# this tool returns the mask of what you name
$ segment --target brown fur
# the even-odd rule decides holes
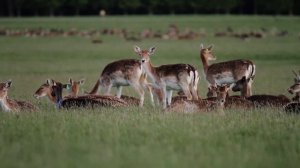
[[[265,107],[275,107],[280,108],[287,104],[291,102],[291,100],[285,96],[283,95],[276,96],[272,95],[253,95],[249,97],[246,99],[254,103],[256,108]]]

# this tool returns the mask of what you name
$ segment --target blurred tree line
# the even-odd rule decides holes
[[[100,10],[103,9],[109,14],[187,14],[262,14],[277,15],[281,14],[286,15],[300,15],[300,0],[0,0],[0,16],[59,16],[82,15],[98,15]]]

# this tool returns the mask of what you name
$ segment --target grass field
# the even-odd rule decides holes
[[[212,114],[189,114],[165,113],[158,107],[152,108],[148,98],[144,108],[108,109],[57,111],[52,104],[45,100],[35,100],[32,96],[34,92],[46,79],[51,78],[64,82],[70,77],[77,79],[84,77],[86,81],[82,91],[91,89],[99,76],[101,71],[106,64],[115,60],[127,58],[138,58],[133,51],[133,45],[138,45],[143,48],[158,47],[152,58],[153,65],[172,63],[191,63],[202,72],[202,65],[199,58],[199,43],[214,44],[214,50],[218,61],[241,58],[253,60],[258,66],[253,88],[255,94],[284,94],[289,96],[286,90],[293,82],[292,69],[300,70],[300,40],[298,36],[300,32],[300,17],[200,16],[132,16],[124,17],[118,16],[102,18],[95,17],[83,18],[0,18],[0,28],[22,29],[29,28],[59,28],[67,30],[73,28],[84,30],[110,28],[125,28],[131,31],[141,31],[146,28],[166,31],[169,24],[177,24],[182,30],[186,27],[196,31],[206,32],[206,36],[193,40],[171,40],[147,39],[140,42],[129,42],[115,36],[100,36],[103,44],[92,44],[91,39],[76,36],[72,37],[10,37],[0,36],[0,80],[13,79],[13,85],[9,93],[9,97],[32,102],[41,109],[36,113],[0,113],[0,167],[161,167],[297,167],[300,162],[300,118],[296,115],[286,115],[279,110],[265,109],[249,111],[226,110],[226,116],[220,116]],[[269,30],[288,30],[288,36],[280,37],[268,35],[262,39],[252,39],[245,41],[229,37],[220,38],[214,37],[214,32],[224,30],[229,26],[236,31],[258,30],[263,27]],[[204,97],[207,85],[203,77],[199,83],[200,95]],[[124,88],[124,94],[138,97],[131,88]]]

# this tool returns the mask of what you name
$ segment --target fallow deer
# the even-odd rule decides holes
[[[215,87],[225,84],[227,85],[230,84],[234,84],[238,81],[245,77],[252,80],[254,79],[255,73],[256,70],[255,65],[252,61],[248,60],[241,59],[237,60],[233,60],[224,62],[217,63],[209,65],[209,61],[214,60],[217,58],[213,55],[212,50],[213,46],[212,45],[206,48],[205,49],[202,43],[200,46],[200,57],[202,61],[203,66],[205,75],[210,87],[212,86]],[[252,95],[251,87],[252,83],[253,82],[249,82],[247,86],[248,92],[249,92],[249,96]]]
[[[105,91],[104,95],[109,95],[112,87],[117,87],[118,91],[117,92],[117,97],[121,99],[122,91],[122,87],[125,86],[132,86],[137,93],[138,93],[140,97],[140,101],[139,105],[143,107],[144,99],[144,87],[148,88],[149,91],[152,104],[154,104],[153,96],[151,87],[148,87],[148,84],[146,80],[146,75],[143,71],[141,67],[141,64],[139,60],[131,59],[127,59],[123,60],[119,60],[111,63],[107,65],[106,66],[102,72],[100,77],[97,81],[93,88],[89,93],[90,94],[97,94],[98,90],[104,89]]]
[[[55,101],[56,97],[51,94],[52,92],[52,88],[50,82],[51,84],[51,79],[49,80],[47,80],[46,83],[42,84],[36,91],[33,96],[38,99],[46,96],[50,99],[49,100],[55,103]],[[75,81],[70,78],[69,81],[70,82],[69,84],[65,84],[64,87],[69,90],[69,95],[65,96],[65,98],[68,97],[77,97],[80,89],[80,86],[83,85],[85,80],[84,79],[78,80],[80,81]]]
[[[225,115],[224,111],[227,93],[230,88],[227,86],[220,86],[216,88],[217,97],[214,97],[214,99],[203,99],[199,98],[198,100],[187,100],[187,96],[175,96],[170,107],[168,107],[167,111],[178,112],[205,112],[216,111],[222,115]]]
[[[290,99],[283,95],[277,95],[279,96],[271,95],[265,95],[267,94],[257,95],[247,96],[248,94],[247,86],[250,79],[246,79],[244,76],[240,81],[238,81],[234,87],[231,89],[241,90],[242,96],[243,97],[252,102],[255,104],[255,107],[278,107],[280,108],[290,102]]]
[[[171,105],[172,94],[172,90],[183,91],[186,96],[187,96],[188,100],[198,100],[197,87],[199,79],[198,72],[192,65],[186,64],[172,64],[162,65],[158,67],[153,67],[153,66],[150,60],[150,57],[154,52],[156,48],[154,46],[148,50],[141,50],[141,48],[135,45],[134,50],[141,58],[141,64],[146,73],[152,80],[154,87],[160,89],[162,94],[163,108],[166,109],[168,100],[168,105]]]
[[[62,92],[65,87],[62,83],[51,80],[52,93],[51,94],[55,96],[56,107],[60,109],[60,108],[64,108],[69,109],[69,108],[88,107],[94,108],[95,107],[124,107],[129,105],[124,101],[114,96],[107,96],[91,95],[87,95],[75,97],[67,98],[62,99]]]
[[[299,72],[299,76],[294,70],[293,72],[295,76],[294,81],[294,85],[293,85],[288,88],[288,92],[291,94],[295,94],[295,98],[294,96],[292,100],[295,101],[300,102],[300,70]]]
[[[7,81],[2,83],[0,83],[0,105],[2,110],[6,112],[11,112],[26,111],[36,111],[37,109],[34,105],[28,102],[15,100],[7,98],[9,88],[11,87],[12,83],[12,81],[10,80]]]
[[[299,72],[299,76],[294,70],[293,72],[295,76],[294,80],[295,84],[288,88],[288,92],[292,94],[293,94],[297,95],[291,99],[294,101],[284,106],[284,110],[287,112],[292,113],[300,113],[300,70]]]

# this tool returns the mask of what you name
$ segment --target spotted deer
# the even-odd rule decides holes
[[[288,88],[288,92],[291,94],[295,94],[295,98],[294,96],[292,100],[295,101],[300,102],[300,70],[299,72],[299,76],[294,70],[293,72],[295,76],[294,80],[294,84]]]
[[[2,110],[6,112],[10,112],[27,111],[36,111],[37,109],[34,105],[28,102],[15,100],[7,98],[9,88],[11,87],[13,81],[9,80],[8,81],[0,83],[0,105]]]
[[[156,67],[153,66],[150,60],[150,56],[153,54],[156,49],[155,47],[152,47],[148,50],[142,50],[140,47],[136,46],[134,48],[135,53],[140,56],[142,68],[144,69],[146,73],[151,79],[153,83],[153,87],[157,88],[161,90],[163,107],[165,109],[167,105],[171,105],[172,93],[173,90],[182,91],[184,92],[185,96],[187,96],[188,100],[198,100],[197,87],[199,79],[198,72],[192,65],[186,64],[171,64],[163,65]]]
[[[246,79],[244,76],[240,81],[238,81],[234,87],[233,86],[232,90],[241,90],[242,97],[246,98],[248,100],[254,103],[255,107],[259,108],[262,107],[278,107],[280,108],[290,102],[291,100],[287,97],[283,95],[277,95],[279,96],[273,95],[262,94],[260,95],[255,95],[247,96],[249,95],[248,93],[247,86],[250,79]]]
[[[106,65],[99,78],[93,88],[89,93],[90,94],[97,94],[98,90],[104,89],[104,95],[109,95],[112,87],[117,87],[118,91],[117,92],[117,97],[120,98],[122,94],[122,87],[125,86],[132,86],[137,93],[138,93],[140,97],[140,101],[139,105],[143,107],[144,99],[144,88],[147,88],[149,91],[152,104],[154,104],[154,101],[152,92],[152,88],[148,85],[147,78],[146,74],[142,71],[141,64],[139,60],[131,59],[123,59],[125,60],[120,60],[110,63]]]
[[[252,91],[251,87],[252,85],[252,81],[254,78],[256,70],[255,64],[251,61],[242,59],[223,62],[213,64],[209,65],[209,61],[213,60],[217,60],[212,51],[213,46],[212,45],[206,48],[205,49],[202,43],[200,46],[200,57],[202,61],[204,72],[204,73],[209,84],[209,87],[215,87],[219,86],[223,84],[228,84],[232,85],[243,78],[244,77],[246,77],[246,79],[251,79],[251,83],[250,81],[247,86],[249,96],[252,95]]]
[[[59,82],[52,80],[51,79],[50,83],[52,90],[51,95],[55,96],[55,100],[56,106],[59,109],[64,108],[68,109],[73,108],[84,107],[82,108],[92,107],[90,108],[99,107],[124,107],[129,105],[124,101],[114,96],[107,96],[91,95],[87,95],[74,97],[64,98],[62,96],[62,92],[64,88],[65,90],[65,85]]]
[[[224,115],[225,102],[227,101],[226,97],[227,93],[230,88],[226,86],[218,86],[215,91],[217,95],[218,96],[211,99],[203,99],[199,98],[198,100],[187,100],[186,96],[176,96],[172,102],[171,106],[169,106],[167,110],[169,111],[176,112],[210,112],[214,111],[220,113],[218,114]]]
[[[46,96],[50,99],[49,100],[55,103],[55,101],[56,97],[51,94],[52,92],[52,88],[50,82],[51,84],[52,79],[49,79],[37,89],[33,96],[38,99]],[[65,84],[64,87],[65,88],[69,90],[69,95],[65,96],[66,97],[77,97],[79,93],[80,89],[80,86],[83,85],[85,80],[84,79],[78,80],[80,81],[75,81],[70,78],[69,81],[70,82],[69,84]]]

